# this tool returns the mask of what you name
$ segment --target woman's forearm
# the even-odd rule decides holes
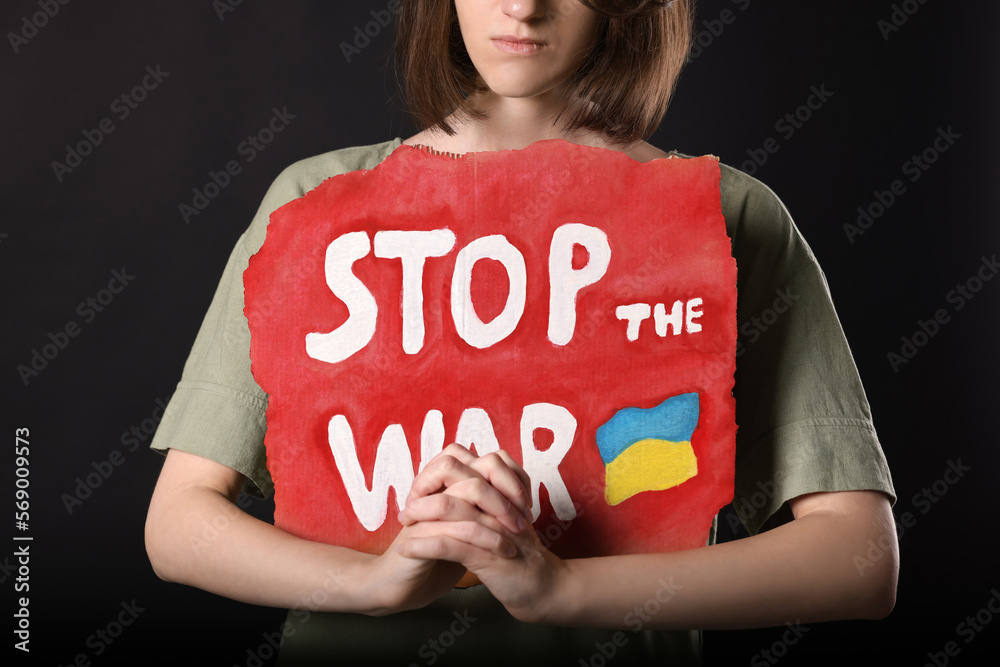
[[[154,570],[162,579],[185,584],[247,603],[286,608],[301,608],[379,613],[379,603],[363,571],[375,557],[347,549],[308,541],[293,536],[242,511],[216,489],[194,486],[159,498],[154,494],[146,527],[147,550]]]
[[[843,494],[820,494],[836,504],[807,512],[790,523],[752,537],[684,552],[585,559],[565,561],[549,604],[539,608],[540,617],[532,620],[559,625],[579,625],[631,629],[677,628],[722,629],[759,627],[853,618],[881,618],[888,614],[894,603],[898,559],[893,519],[883,495],[877,493],[847,492]]]
[[[260,605],[380,615],[422,607],[450,591],[467,572],[461,563],[431,558],[407,558],[398,553],[395,542],[379,556],[299,538],[243,512],[233,503],[244,481],[243,475],[224,465],[191,453],[170,449],[151,499],[145,531],[147,551],[155,573],[165,580],[191,585],[229,598]],[[495,529],[501,525],[464,503],[446,503],[440,507],[442,521],[403,526],[395,541],[450,535],[471,539],[485,553],[506,559],[513,558],[514,545],[483,526],[470,531],[470,516],[480,518]],[[518,513],[496,509],[516,525]],[[484,480],[481,487],[500,497]],[[486,506],[495,508],[505,503],[487,502]]]

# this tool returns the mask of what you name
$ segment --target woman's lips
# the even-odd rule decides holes
[[[512,35],[503,35],[492,40],[498,49],[508,53],[524,55],[530,55],[536,53],[542,49],[543,44],[528,38],[523,38]]]

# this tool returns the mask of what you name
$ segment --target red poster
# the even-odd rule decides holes
[[[251,260],[244,277],[253,374],[268,396],[267,463],[275,483],[275,524],[294,535],[374,553],[382,553],[400,529],[396,517],[417,471],[448,443],[459,442],[482,454],[502,447],[531,476],[536,531],[556,555],[570,557],[676,550],[705,545],[714,514],[733,498],[735,424],[732,392],[736,341],[736,269],[720,206],[720,167],[716,158],[662,159],[641,164],[618,152],[555,141],[538,142],[523,150],[468,154],[458,160],[402,146],[374,169],[336,176],[272,214],[263,248]]]

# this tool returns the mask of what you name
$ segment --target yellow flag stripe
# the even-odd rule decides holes
[[[678,485],[697,475],[697,461],[690,442],[674,442],[657,439],[646,439],[637,442],[626,449],[610,463],[606,467],[606,500],[610,506],[616,505],[641,492],[667,489]]]

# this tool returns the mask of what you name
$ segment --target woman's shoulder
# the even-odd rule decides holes
[[[788,273],[796,271],[806,264],[815,261],[815,257],[782,200],[769,186],[756,178],[720,161],[720,195],[722,212],[726,221],[727,232],[732,240],[734,256],[746,265],[759,263]],[[670,150],[671,157],[690,158],[694,156]]]
[[[281,194],[292,194],[292,198],[302,196],[330,177],[358,170],[374,168],[396,148],[400,145],[400,140],[396,138],[391,140],[375,144],[338,149],[300,160],[286,167],[276,179],[272,188],[282,190]]]
[[[304,195],[331,177],[359,170],[372,169],[400,145],[400,138],[375,144],[338,149],[296,161],[284,169],[275,179],[268,190],[246,234],[247,249],[252,253],[262,245],[271,214],[280,207]]]
[[[715,155],[709,155],[719,161],[721,174],[720,185],[723,211],[744,212],[747,208],[760,209],[765,209],[767,213],[774,215],[783,212],[787,215],[783,204],[780,199],[770,187],[752,176],[719,160]],[[674,150],[665,152],[667,157],[689,159],[697,156]]]

